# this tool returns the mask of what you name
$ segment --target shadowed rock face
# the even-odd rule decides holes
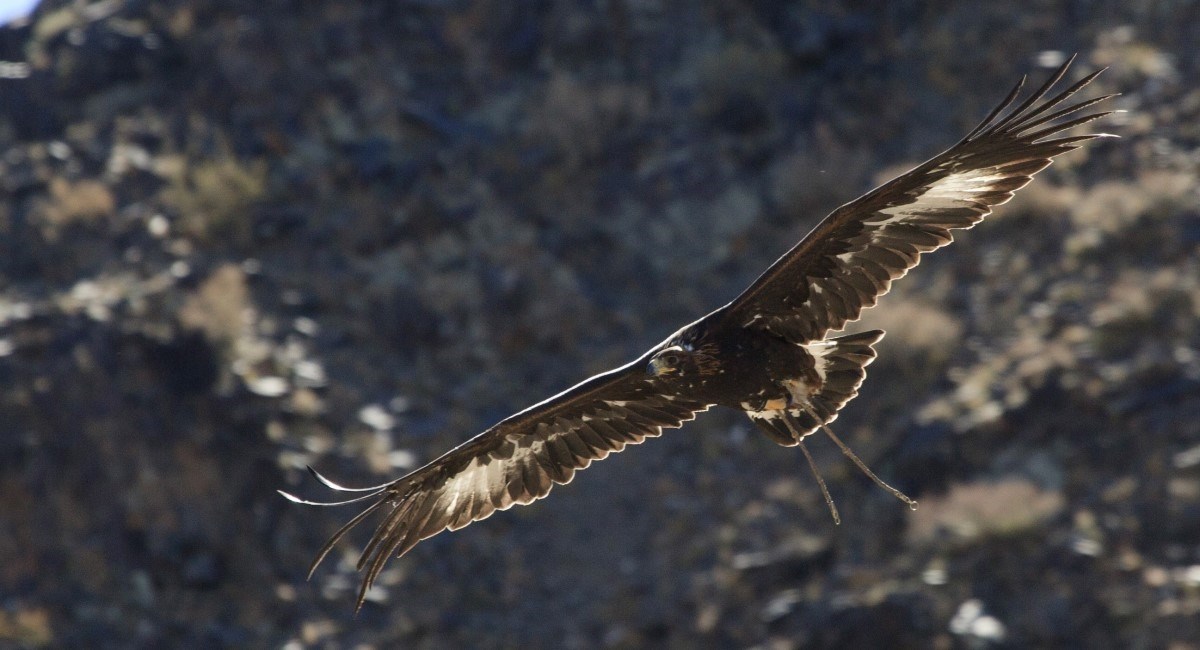
[[[1198,308],[1196,150],[1198,16],[1130,3],[1099,4],[1085,13],[1051,3],[1024,14],[991,2],[881,10],[584,3],[505,4],[176,2],[92,4],[85,11],[48,1],[28,24],[0,31],[0,273],[0,646],[365,644],[436,647],[818,646],[999,644],[1162,647],[1198,638],[1194,545],[1200,530]],[[346,513],[297,511],[273,492],[300,489],[306,463],[357,486],[377,483],[590,374],[624,363],[678,327],[729,300],[836,205],[950,145],[978,121],[1022,71],[1059,63],[1048,47],[1080,52],[1080,67],[1113,66],[1096,84],[1131,112],[1107,127],[1123,137],[1064,158],[988,222],[918,268],[854,329],[887,328],[868,382],[838,420],[838,431],[882,477],[922,502],[916,516],[843,464],[836,449],[815,449],[844,518],[835,529],[799,455],[752,434],[740,415],[717,413],[595,467],[547,501],[425,543],[386,570],[357,621],[348,612],[356,584],[342,546],[310,584],[302,580],[312,553]]]

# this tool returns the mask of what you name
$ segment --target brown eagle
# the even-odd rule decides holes
[[[332,535],[316,555],[309,575],[349,530],[375,514],[382,516],[356,567],[365,572],[357,600],[358,608],[389,558],[403,556],[421,540],[546,496],[555,484],[565,484],[590,463],[680,425],[716,404],[744,411],[755,425],[781,446],[801,446],[836,520],[837,513],[803,440],[821,428],[866,475],[915,508],[915,502],[879,480],[827,426],[858,391],[882,330],[832,337],[890,289],[890,283],[918,264],[921,255],[952,242],[951,230],[971,228],[1057,157],[1104,133],[1062,135],[1109,112],[1078,113],[1112,96],[1065,103],[1100,73],[1094,72],[1046,100],[1047,93],[1066,75],[1072,56],[1030,97],[1015,106],[1024,78],[978,126],[945,152],[832,212],[733,301],[681,329],[628,364],[596,376],[505,419],[428,464],[396,480],[372,488],[345,488],[313,473],[329,489],[363,493],[355,499],[329,503],[307,501],[285,493],[290,500],[314,506],[374,501]]]

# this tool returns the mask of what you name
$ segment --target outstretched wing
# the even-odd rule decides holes
[[[644,369],[650,354],[617,370],[597,375],[560,394],[512,416],[409,475],[382,486],[357,490],[344,488],[317,476],[327,486],[337,490],[367,492],[358,498],[330,504],[305,501],[284,493],[292,501],[318,505],[338,505],[375,499],[373,503],[334,534],[319,551],[309,575],[343,536],[377,511],[385,514],[358,560],[357,569],[366,570],[356,605],[361,607],[366,594],[389,558],[402,556],[422,540],[446,530],[455,530],[517,504],[527,504],[548,494],[553,485],[570,483],[576,471],[627,446],[661,434],[663,428],[675,428],[711,406],[664,392],[664,386],[646,375]]]
[[[829,331],[840,330],[890,289],[891,282],[918,264],[921,255],[952,242],[951,230],[972,227],[1026,184],[1056,157],[1101,134],[1051,137],[1109,114],[1097,112],[1062,120],[1109,97],[1099,97],[1057,108],[1103,71],[1092,73],[1052,98],[1041,101],[1067,71],[1073,56],[1035,93],[1003,117],[999,117],[1018,97],[1024,78],[976,129],[947,151],[831,213],[798,244],[773,265],[724,310],[739,325],[762,328],[799,344],[823,339]]]

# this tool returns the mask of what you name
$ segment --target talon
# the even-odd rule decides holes
[[[917,509],[917,502],[882,480],[824,423],[808,405],[802,403],[800,406],[808,415],[814,419],[825,433],[858,468],[879,486],[907,504],[912,511]]]

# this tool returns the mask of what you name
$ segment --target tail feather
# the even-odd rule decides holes
[[[815,369],[822,380],[821,388],[810,396],[794,395],[799,399],[804,399],[809,405],[808,409],[790,409],[788,413],[802,438],[812,434],[823,424],[829,424],[835,420],[841,408],[858,394],[858,390],[866,376],[866,367],[877,357],[873,347],[884,335],[883,330],[872,330],[865,332],[838,337],[804,346],[815,357]],[[800,442],[779,417],[760,417],[751,418],[771,439],[783,446],[796,446]],[[814,413],[820,420],[814,419]]]

